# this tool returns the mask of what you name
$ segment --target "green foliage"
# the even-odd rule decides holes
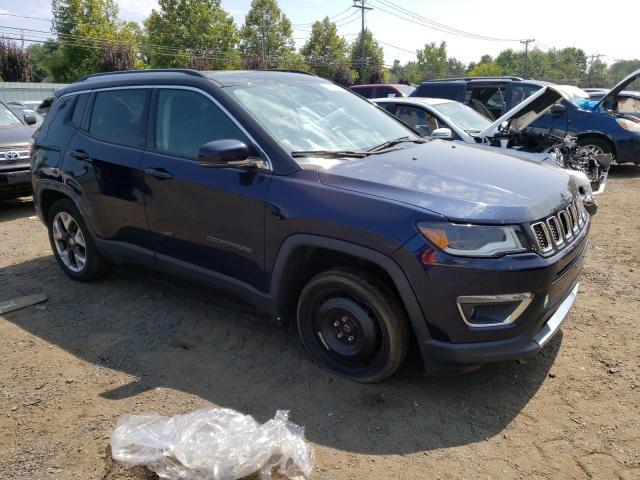
[[[371,30],[365,29],[364,34],[364,62],[362,53],[362,33],[358,35],[357,39],[352,44],[350,55],[350,62],[360,73],[360,67],[364,64],[364,76],[358,75],[358,83],[365,83],[371,75],[373,70],[377,67],[381,67],[384,63],[384,54],[382,48],[374,38]]]
[[[54,19],[53,26],[54,30],[58,36],[60,46],[46,63],[50,72],[54,77],[56,81],[68,82],[73,81],[80,76],[98,71],[107,47],[115,43],[127,45],[129,49],[134,49],[136,42],[136,32],[132,31],[131,26],[118,19],[118,8],[115,0],[52,0],[52,10]]]
[[[252,0],[250,9],[245,18],[245,22],[240,31],[240,40],[239,49],[244,56],[251,55],[263,55],[263,45],[267,60],[267,67],[271,68],[280,64],[299,61],[293,55],[295,51],[295,45],[292,36],[292,27],[291,23],[284,13],[279,8],[276,0]]]
[[[192,57],[206,57],[208,65],[213,69],[233,68],[239,66],[239,58],[235,49],[238,39],[238,31],[231,15],[222,8],[219,0],[159,0],[159,10],[154,10],[144,22],[147,34],[147,42],[149,46],[142,49],[153,68],[176,68],[189,66]]]
[[[353,70],[346,64],[342,64],[337,66],[332,79],[334,82],[345,87],[352,86],[355,82],[355,78]]]
[[[339,66],[346,62],[348,50],[347,45],[345,40],[337,34],[337,29],[336,24],[330,21],[327,16],[321,21],[316,21],[312,26],[311,35],[301,50],[302,56],[312,72],[327,79],[333,78]]]
[[[49,66],[54,58],[59,47],[58,43],[52,40],[42,44],[36,44],[30,45],[27,49],[28,58],[33,68],[33,76],[32,81],[37,82],[45,81],[51,74],[49,68]]]
[[[421,75],[423,80],[425,79],[442,78],[448,76],[448,63],[446,42],[442,41],[438,47],[434,42],[424,45],[423,49],[417,50],[416,54],[417,60],[417,68]]]
[[[473,76],[499,76],[503,74],[501,67],[495,62],[491,61],[488,62],[480,63],[471,68],[468,72],[468,75]]]

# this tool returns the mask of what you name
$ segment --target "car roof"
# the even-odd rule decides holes
[[[147,69],[93,74],[81,77],[75,82],[64,88],[56,91],[56,97],[76,91],[131,85],[166,84],[178,85],[185,84],[190,85],[211,81],[221,87],[236,85],[247,85],[255,83],[273,82],[314,81],[329,82],[310,73],[294,71],[271,70],[263,71],[199,71],[187,69]]]
[[[448,103],[459,103],[454,100],[448,99],[437,98],[423,97],[396,97],[394,98],[387,98],[371,99],[376,103],[400,103],[419,105],[426,105],[430,106],[443,104]]]
[[[492,77],[457,77],[445,79],[440,79],[426,80],[421,83],[421,85],[426,85],[436,83],[458,83],[462,84],[467,83],[473,83],[490,82],[492,81],[509,83],[516,82],[524,82],[543,86],[553,83],[545,81],[532,79],[526,79],[519,77],[494,76]]]

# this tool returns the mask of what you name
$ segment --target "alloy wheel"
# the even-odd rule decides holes
[[[81,272],[85,267],[87,260],[87,250],[84,236],[78,224],[70,214],[66,212],[58,212],[54,218],[52,226],[52,233],[55,247],[58,254],[64,265],[71,271],[77,273]]]

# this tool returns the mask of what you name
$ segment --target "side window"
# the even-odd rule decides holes
[[[71,119],[72,124],[77,127],[82,126],[82,121],[83,117],[89,97],[90,93],[86,93],[75,96],[77,97]]]
[[[395,114],[395,110],[396,106],[394,103],[379,103],[378,106],[384,109],[390,113],[393,114]]]
[[[512,108],[519,104],[537,91],[541,87],[532,85],[515,85],[512,87],[511,108]]]
[[[250,145],[248,139],[232,120],[216,105],[208,98],[201,94],[190,90],[162,89],[158,95],[155,133],[156,150],[189,158],[196,159],[200,146],[211,141],[223,139],[238,139]]]
[[[353,89],[354,92],[366,98],[372,98],[373,94],[373,90],[372,87],[359,87]]]
[[[96,94],[90,121],[89,132],[94,138],[108,142],[117,144],[137,147],[145,145],[146,127],[146,116],[145,112],[149,91],[144,89],[119,89],[99,92]]]
[[[377,92],[376,96],[379,98],[384,98],[402,96],[397,94],[396,90],[390,87],[377,87]]]
[[[640,113],[640,98],[628,97],[618,97],[617,111],[623,113]]]
[[[398,106],[396,112],[396,116],[402,121],[420,132],[424,136],[430,136],[433,131],[438,128],[438,123],[435,117],[423,110],[418,108],[407,106]]]

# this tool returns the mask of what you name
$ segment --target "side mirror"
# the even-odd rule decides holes
[[[201,166],[211,168],[222,167],[245,166],[249,164],[249,147],[244,143],[235,139],[222,139],[209,142],[201,146],[199,150],[198,157]]]
[[[452,132],[450,128],[438,128],[432,131],[430,138],[435,139],[451,140],[454,138]]]
[[[31,113],[24,113],[23,116],[23,118],[26,124],[29,125],[33,125],[37,123],[37,119],[35,115]]]
[[[566,107],[562,104],[554,104],[550,109],[550,113],[554,116],[561,116],[565,114],[566,112]]]

